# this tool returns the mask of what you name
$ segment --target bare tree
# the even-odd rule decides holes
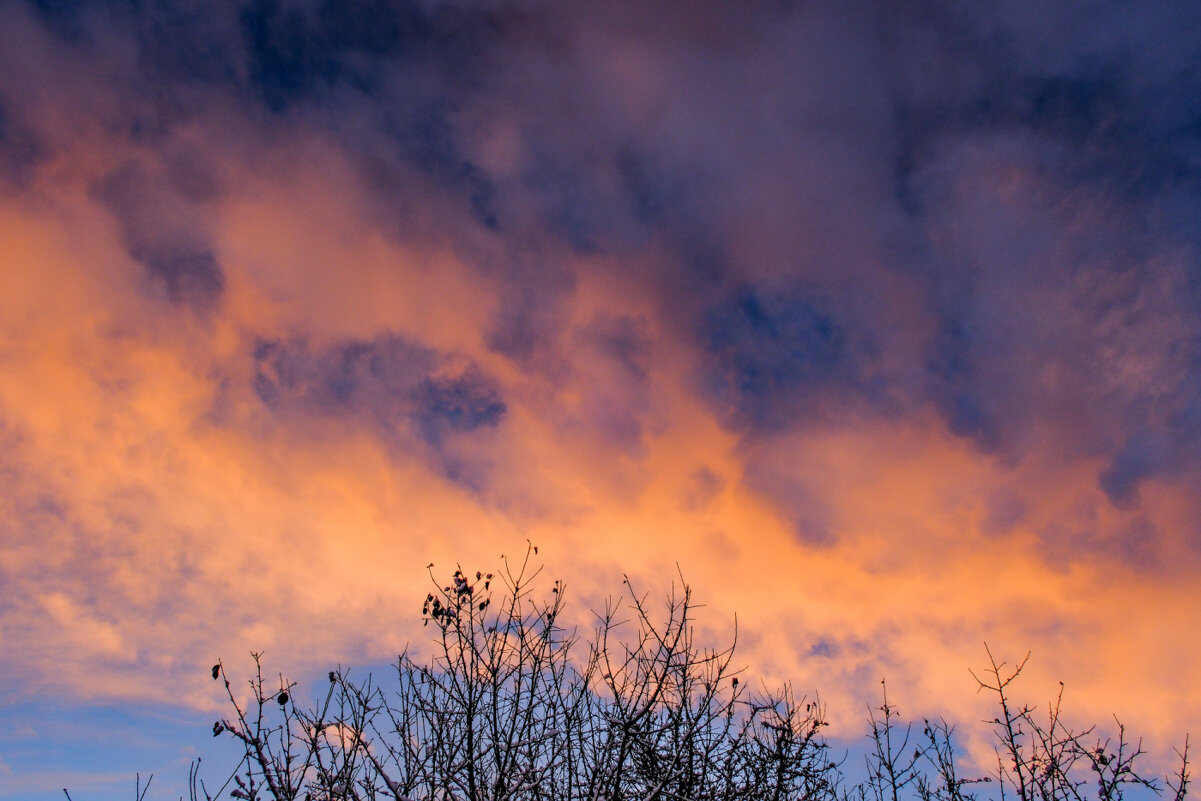
[[[1141,743],[1130,743],[1119,721],[1114,737],[1098,739],[1091,728],[1077,733],[1063,723],[1060,692],[1043,723],[1032,708],[1014,702],[1010,688],[1026,662],[1009,669],[992,658],[979,688],[996,694],[1000,714],[991,722],[998,745],[997,775],[963,778],[950,724],[925,720],[919,737],[883,689],[882,704],[868,710],[869,744],[863,780],[850,785],[823,731],[827,725],[821,703],[795,695],[791,687],[750,692],[733,661],[738,634],[725,649],[704,648],[694,636],[692,592],[682,580],[657,604],[624,580],[624,593],[595,614],[595,625],[587,638],[561,624],[566,590],[557,580],[543,596],[534,591],[541,569],[532,563],[533,545],[519,564],[503,559],[497,574],[456,570],[445,585],[435,579],[422,607],[422,619],[433,632],[434,654],[428,664],[401,653],[389,688],[341,670],[330,671],[323,700],[307,710],[296,705],[290,680],[266,681],[258,654],[248,701],[240,703],[220,662],[212,668],[213,679],[222,680],[234,714],[214,724],[213,734],[235,737],[243,747],[243,759],[223,786],[213,792],[192,772],[192,801],[229,797],[250,801],[377,801],[506,801],[639,799],[643,801],[784,801],[976,801],[976,792],[991,787],[998,801],[1120,801],[1131,786],[1184,801],[1189,781],[1188,742],[1177,752],[1181,768],[1162,782],[1140,772]]]
[[[492,799],[645,799],[838,798],[841,777],[820,731],[825,725],[818,703],[796,698],[788,686],[774,693],[747,693],[732,663],[735,646],[707,650],[696,643],[693,626],[694,601],[686,583],[674,587],[659,611],[626,580],[626,594],[599,613],[588,641],[559,623],[566,592],[561,582],[554,582],[547,597],[535,597],[532,587],[541,569],[531,564],[532,547],[517,566],[503,560],[499,574],[455,572],[447,585],[434,584],[422,607],[423,620],[435,633],[435,656],[425,665],[402,653],[396,664],[396,686],[389,690],[334,670],[324,701],[312,710],[298,709],[291,695],[293,684],[280,676],[278,686],[265,682],[258,655],[248,709],[239,703],[220,662],[213,668],[214,679],[223,679],[234,715],[215,724],[214,735],[229,734],[244,744],[244,757],[231,781],[212,795],[198,780],[191,787],[195,798],[268,799]]]
[[[1097,726],[1075,731],[1065,722],[1062,712],[1063,683],[1054,701],[1048,704],[1045,719],[1032,707],[1014,702],[1010,688],[1029,660],[1029,654],[1017,665],[1007,669],[1006,662],[998,662],[986,645],[990,665],[983,678],[973,673],[981,690],[995,693],[1000,713],[991,723],[997,742],[997,773],[1002,801],[1008,792],[1014,794],[1018,801],[1083,801],[1088,797],[1100,801],[1122,801],[1128,788],[1138,787],[1160,796],[1166,783],[1176,798],[1184,798],[1189,778],[1187,736],[1183,749],[1177,751],[1181,766],[1174,780],[1161,781],[1143,773],[1138,763],[1144,755],[1141,740],[1132,743],[1127,737],[1125,726],[1115,717],[1115,730],[1111,736],[1096,735]]]

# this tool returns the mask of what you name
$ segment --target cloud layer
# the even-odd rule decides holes
[[[737,611],[748,663],[822,691],[851,714],[883,674],[922,710],[974,710],[967,667],[981,662],[983,640],[1012,656],[1033,648],[1032,686],[1064,678],[1085,714],[1118,713],[1153,737],[1174,739],[1201,716],[1196,629],[1201,499],[1201,13],[1194,5],[877,3],[599,3],[508,1],[137,3],[5,3],[0,15],[0,658],[17,694],[214,704],[196,668],[255,648],[294,668],[387,657],[412,636],[427,563],[489,565],[533,539],[586,605],[617,589],[622,571],[664,588],[679,564],[721,628]]]

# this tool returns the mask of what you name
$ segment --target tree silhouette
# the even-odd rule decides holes
[[[822,731],[828,725],[820,702],[796,696],[788,684],[773,692],[749,692],[732,661],[738,636],[726,649],[703,649],[693,638],[694,601],[686,583],[674,587],[659,611],[625,579],[623,595],[596,612],[596,628],[587,639],[559,624],[566,593],[559,581],[541,598],[532,589],[542,569],[531,564],[532,544],[519,565],[503,560],[498,574],[456,571],[446,585],[436,581],[421,609],[425,625],[433,627],[434,658],[421,664],[405,653],[397,659],[395,680],[386,690],[370,676],[356,681],[343,671],[331,671],[323,700],[310,708],[297,707],[293,681],[267,682],[258,653],[248,706],[238,702],[222,662],[212,667],[214,679],[223,680],[233,715],[214,724],[213,734],[235,737],[243,747],[243,759],[222,787],[211,793],[194,768],[189,786],[193,801],[229,797],[250,801],[331,801],[343,799],[411,801],[502,801],[634,799],[645,801],[735,801],[742,799],[841,801],[973,801],[982,791],[1002,801],[1120,801],[1131,787],[1185,801],[1189,779],[1188,739],[1178,753],[1180,768],[1172,777],[1152,778],[1140,773],[1141,743],[1130,744],[1119,721],[1115,738],[1097,739],[1092,728],[1076,732],[1065,727],[1058,698],[1044,723],[1032,708],[1015,704],[1010,689],[1026,662],[1008,669],[993,658],[978,686],[996,696],[999,714],[992,722],[999,760],[994,774],[962,778],[954,743],[954,726],[926,720],[918,736],[883,690],[881,705],[868,710],[869,744],[862,780],[853,783]]]

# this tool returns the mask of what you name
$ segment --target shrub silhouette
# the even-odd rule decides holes
[[[358,799],[500,801],[635,799],[654,801],[765,799],[811,799],[815,801],[973,801],[978,795],[1009,801],[1119,801],[1132,787],[1184,801],[1189,781],[1188,739],[1176,753],[1180,769],[1171,777],[1153,778],[1140,773],[1141,743],[1130,743],[1120,722],[1110,740],[1066,728],[1056,700],[1045,717],[1011,698],[1011,686],[1026,663],[1010,668],[994,659],[978,684],[996,697],[999,714],[991,723],[997,744],[997,766],[990,776],[961,777],[950,723],[925,720],[919,734],[901,721],[884,688],[882,705],[869,709],[869,747],[860,781],[852,783],[822,731],[827,725],[821,703],[794,695],[790,685],[765,693],[748,692],[732,662],[736,641],[722,651],[700,648],[693,639],[694,602],[687,584],[674,589],[658,614],[626,580],[622,600],[608,602],[588,640],[558,625],[566,593],[558,581],[543,598],[532,590],[541,568],[531,565],[532,546],[519,566],[503,560],[498,574],[455,572],[447,584],[434,583],[421,612],[435,639],[435,656],[429,665],[400,654],[391,689],[332,670],[323,700],[310,709],[297,706],[292,681],[267,682],[258,654],[248,705],[239,704],[222,663],[212,666],[213,679],[222,680],[234,714],[214,724],[213,735],[235,737],[245,749],[242,762],[221,788],[212,793],[193,766],[190,785],[192,800],[226,797],[255,801]]]

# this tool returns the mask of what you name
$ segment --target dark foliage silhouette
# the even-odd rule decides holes
[[[596,613],[596,627],[587,639],[559,624],[566,591],[557,580],[543,597],[536,595],[532,545],[519,565],[503,560],[498,573],[456,571],[446,585],[435,581],[421,612],[434,637],[434,658],[425,664],[401,653],[387,688],[341,670],[330,671],[322,700],[309,708],[298,706],[291,680],[267,681],[257,653],[249,703],[241,704],[222,663],[212,666],[213,679],[223,681],[233,715],[214,724],[213,735],[234,737],[243,747],[243,759],[222,786],[213,790],[192,770],[190,790],[193,801],[223,798],[266,800],[533,801],[540,799],[695,801],[811,799],[815,801],[974,801],[985,798],[1003,801],[1121,801],[1134,788],[1184,801],[1189,783],[1188,739],[1176,753],[1179,771],[1163,778],[1142,773],[1142,742],[1130,742],[1120,721],[1110,738],[1066,727],[1058,697],[1045,714],[1013,701],[1012,686],[1026,662],[1008,668],[988,651],[989,667],[976,681],[997,700],[998,715],[990,724],[997,744],[997,766],[986,775],[964,776],[955,745],[955,728],[944,720],[904,723],[884,686],[880,705],[869,709],[867,762],[858,769],[824,737],[825,710],[817,700],[796,696],[790,686],[752,693],[732,662],[736,643],[722,650],[703,649],[693,638],[694,600],[682,581],[658,609],[625,580],[624,595]]]

